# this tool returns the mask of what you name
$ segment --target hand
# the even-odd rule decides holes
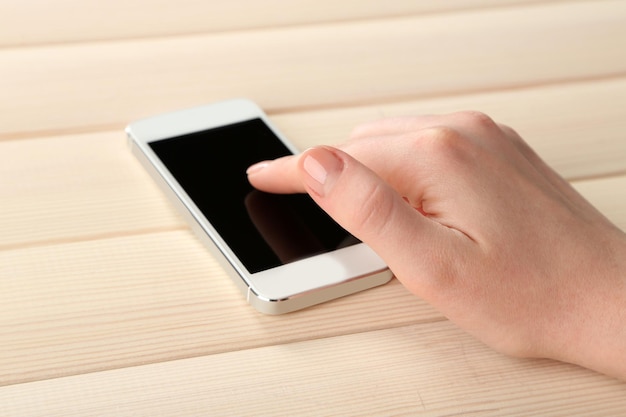
[[[412,292],[430,303],[458,325],[497,350],[516,356],[548,357],[578,364],[626,379],[626,235],[614,226],[536,155],[520,136],[508,127],[497,124],[484,114],[465,112],[448,115],[389,119],[358,127],[349,142],[337,148],[321,147],[311,149],[298,156],[263,162],[249,169],[249,181],[260,190],[281,193],[306,192],[341,225],[370,246],[385,260],[398,279]]]

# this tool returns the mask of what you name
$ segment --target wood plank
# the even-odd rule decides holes
[[[247,306],[242,296],[207,251],[185,230],[0,251],[0,276],[4,277],[0,294],[0,336],[3,346],[0,356],[0,385],[29,381],[221,352],[400,326],[444,319],[439,313],[409,293],[396,281],[381,287],[302,311],[279,317],[264,316]],[[626,176],[584,182],[579,185],[582,192],[621,227],[626,231],[626,194],[615,191],[626,189]]]
[[[523,4],[545,3],[545,0],[449,0],[436,2],[407,0],[390,0],[385,2],[297,0],[286,3],[280,0],[240,0],[204,2],[193,0],[180,0],[176,2],[135,0],[101,2],[97,0],[57,0],[53,2],[24,2],[8,1],[0,2],[0,16],[4,17],[0,30],[0,46],[31,45],[35,44],[102,40],[154,36],[168,36],[194,33],[239,30],[244,29],[308,24],[320,22],[342,22],[348,20],[401,16]],[[65,17],[71,12],[71,20]]]
[[[0,134],[4,138],[52,130],[87,129],[99,126],[120,128],[129,120],[176,108],[237,96],[249,96],[268,110],[293,109],[451,94],[620,75],[626,74],[626,61],[622,39],[626,39],[626,3],[618,0],[558,3],[521,8],[484,10],[479,13],[456,13],[348,23],[336,26],[320,25],[170,38],[29,48],[6,49],[0,52],[0,88],[2,92]]]
[[[626,176],[617,176],[608,178],[579,181],[573,183],[574,187],[591,202],[610,220],[619,228],[626,232]]]
[[[133,0],[95,4],[94,0],[60,0],[53,2],[1,2],[0,11],[0,92],[0,368],[0,415],[320,415],[489,415],[626,415],[626,384],[577,367],[550,361],[513,359],[497,354],[459,330],[397,282],[304,311],[279,317],[264,316],[251,309],[215,262],[189,232],[125,148],[122,126],[130,120],[162,111],[240,95],[256,99],[273,114],[280,127],[302,147],[340,141],[356,123],[383,115],[480,109],[517,128],[546,159],[621,228],[626,231],[626,146],[623,113],[626,102],[626,58],[622,50],[626,3],[617,1],[451,0],[436,2],[339,2],[300,0],[287,4],[238,0],[221,3],[180,0],[175,7],[160,1]]]
[[[75,416],[112,414],[123,416],[138,415],[213,415],[265,415],[339,416],[356,415],[439,416],[462,415],[497,416],[613,416],[626,414],[626,384],[574,366],[550,361],[507,358],[490,350],[447,322],[377,331],[229,353],[8,387],[0,389],[0,412],[5,415],[31,416],[44,414],[48,416]]]
[[[396,102],[381,102],[365,106],[271,115],[282,131],[303,149],[320,144],[335,144],[345,141],[353,127],[359,124],[386,117],[447,113],[466,110],[477,110],[487,113],[497,121],[511,126],[561,175],[570,180],[626,172],[626,141],[623,133],[626,129],[626,122],[623,110],[626,106],[626,77],[598,81],[560,84],[509,90]]]
[[[316,307],[282,316],[265,316],[247,305],[243,296],[199,242],[186,230],[0,252],[0,275],[3,279],[0,294],[0,385],[9,384],[180,358],[364,331],[442,319],[441,315],[412,295],[396,282]]]
[[[0,226],[2,233],[0,240],[0,249],[35,242],[42,243],[80,239],[94,239],[123,234],[185,228],[184,223],[128,150],[124,131],[111,132],[17,141],[0,141],[0,177],[4,178],[0,184]]]
[[[94,239],[122,234],[133,234],[186,228],[184,224],[127,149],[123,131],[105,132],[0,142],[0,218],[0,249],[59,241]],[[282,131],[303,149],[321,143],[337,143],[345,139],[354,125],[384,116],[448,112],[466,109],[478,109],[493,115],[498,120],[514,126],[556,170],[569,179],[608,175],[626,171],[626,141],[622,138],[626,127],[623,111],[626,106],[626,77],[602,82],[582,83],[393,103],[375,104],[367,106],[273,115],[273,119]]]

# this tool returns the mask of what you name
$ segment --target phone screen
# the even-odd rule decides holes
[[[260,118],[166,139],[150,142],[151,148],[250,273],[255,273],[298,260],[355,244],[359,241],[342,228],[315,204],[307,194],[280,195],[264,193],[253,188],[247,180],[246,169],[254,163],[291,154],[289,150]]]

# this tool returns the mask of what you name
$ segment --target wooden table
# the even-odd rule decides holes
[[[227,1],[63,0],[44,2],[5,0],[0,5],[0,413],[4,416],[379,415],[521,415],[626,415],[626,384],[579,367],[547,360],[514,359],[494,352],[449,323],[442,315],[394,281],[384,286],[286,316],[264,316],[251,309],[207,251],[201,246],[128,151],[123,127],[130,121],[153,114],[234,97],[249,97],[264,107],[279,127],[302,148],[315,144],[342,142],[357,123],[392,115],[448,112],[463,109],[481,110],[514,127],[554,167],[623,230],[626,223],[626,1],[470,0],[423,1],[231,0]]]

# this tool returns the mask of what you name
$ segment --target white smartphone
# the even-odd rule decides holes
[[[249,303],[263,313],[279,315],[386,283],[393,276],[382,260],[366,245],[360,242],[337,224],[305,194],[281,195],[264,193],[252,188],[247,179],[246,168],[254,163],[296,153],[296,149],[274,128],[262,110],[250,100],[237,99],[156,116],[132,123],[126,129],[133,152],[183,215],[199,238],[211,251],[244,294]]]

